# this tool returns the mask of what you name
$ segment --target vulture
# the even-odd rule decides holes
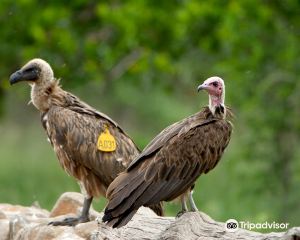
[[[226,119],[233,115],[228,107],[224,106],[225,92],[225,88],[224,81],[219,77],[210,77],[198,86],[198,91],[203,90],[207,90],[209,97],[209,105],[197,113],[171,125],[158,134],[145,148],[136,159],[131,162],[127,169],[116,178],[110,185],[107,191],[108,205],[106,206],[104,215],[102,221],[113,228],[125,226],[141,206],[147,206],[160,203],[162,201],[170,201],[180,197],[182,207],[179,216],[187,211],[187,198],[189,202],[192,211],[198,211],[192,196],[192,191],[196,180],[202,173],[206,174],[216,166],[229,142],[232,130],[232,123]]]
[[[106,196],[107,188],[120,172],[124,171],[129,164],[139,154],[139,150],[132,140],[116,122],[106,115],[96,110],[73,95],[60,87],[59,82],[54,76],[53,70],[47,62],[41,59],[32,59],[19,70],[14,73],[10,76],[10,83],[13,84],[23,81],[27,81],[31,87],[31,101],[36,108],[41,112],[41,118],[42,124],[53,147],[60,164],[66,173],[74,177],[79,183],[81,190],[85,197],[82,211],[80,216],[73,218],[67,218],[62,221],[51,222],[52,225],[64,225],[73,226],[80,223],[89,221],[89,212],[90,206],[94,197]],[[149,206],[155,212],[159,215],[163,214],[162,205]]]

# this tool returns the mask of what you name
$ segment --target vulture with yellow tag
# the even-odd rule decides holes
[[[232,130],[232,126],[226,117],[231,114],[229,109],[225,107],[224,103],[225,95],[225,88],[224,81],[218,77],[211,77],[204,81],[204,83],[198,87],[198,91],[205,90],[209,93],[209,105],[199,112],[168,127],[159,134],[149,143],[138,157],[131,163],[126,171],[122,173],[112,182],[107,191],[107,197],[109,201],[102,220],[112,227],[121,227],[127,224],[136,212],[140,206],[147,206],[160,203],[160,201],[170,201],[179,197],[182,203],[182,209],[181,214],[187,211],[187,205],[186,200],[189,199],[190,206],[192,211],[198,211],[192,196],[192,190],[197,179],[202,174],[206,174],[216,166],[229,142]]]
[[[93,197],[106,196],[106,192],[109,185],[117,176],[120,172],[124,171],[129,164],[139,153],[137,146],[116,122],[106,115],[96,110],[70,93],[63,90],[59,85],[59,81],[54,77],[53,70],[47,62],[41,59],[33,59],[17,71],[10,76],[10,83],[14,84],[21,81],[27,81],[31,86],[31,100],[33,104],[41,113],[41,121],[61,165],[68,174],[76,178],[85,197],[84,203],[81,215],[75,218],[67,218],[62,221],[51,222],[52,225],[75,225],[78,223],[89,221],[89,210]],[[160,204],[151,207],[158,215],[162,215],[163,211]]]

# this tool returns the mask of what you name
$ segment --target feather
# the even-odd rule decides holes
[[[17,72],[11,75],[11,84],[21,81],[25,81],[29,80],[31,87],[31,101],[36,108],[41,112],[41,119],[42,125],[46,132],[56,154],[60,164],[65,171],[79,182],[88,196],[93,197],[106,196],[107,189],[110,184],[130,163],[140,152],[138,148],[132,140],[120,126],[113,120],[105,114],[96,110],[84,102],[74,95],[62,89],[59,84],[59,80],[54,78],[54,74],[49,64],[41,59],[33,59],[26,64]],[[99,149],[97,145],[99,136],[108,130],[110,135],[114,139],[116,149],[112,151],[108,152]],[[153,207],[157,213],[164,211],[158,209],[162,206],[159,204]]]
[[[108,196],[109,202],[105,210],[103,221],[108,223],[109,226],[120,227],[128,223],[134,214],[140,206],[148,206],[152,204],[157,204],[163,201],[172,201],[193,188],[197,179],[201,174],[206,173],[213,169],[219,161],[230,139],[232,129],[232,125],[225,117],[226,112],[230,112],[229,108],[220,108],[216,107],[213,112],[207,106],[203,110],[168,127],[155,137],[145,148],[138,157],[133,160],[125,172],[120,176],[115,179],[109,187]]]

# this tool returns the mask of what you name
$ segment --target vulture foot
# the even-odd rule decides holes
[[[73,217],[65,218],[64,220],[60,221],[54,221],[49,223],[48,225],[59,226],[74,226],[80,223],[90,222],[89,221],[91,220],[87,217],[79,216],[81,217]]]
[[[177,213],[176,218],[179,218],[185,213],[189,211],[185,210],[181,210],[181,211]]]
[[[93,197],[89,197],[84,199],[83,208],[80,216],[78,217],[73,217],[65,218],[64,220],[60,221],[54,221],[49,223],[48,225],[59,226],[74,226],[80,223],[90,222],[89,216],[89,212],[90,206],[92,202]]]

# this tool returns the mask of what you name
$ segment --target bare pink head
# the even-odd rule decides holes
[[[225,85],[223,79],[219,78],[221,77],[214,76],[207,79],[200,85],[198,87],[198,91],[202,90],[206,90],[208,92],[209,96],[209,108],[214,115],[216,107],[221,106],[225,107],[224,106],[225,96]]]

